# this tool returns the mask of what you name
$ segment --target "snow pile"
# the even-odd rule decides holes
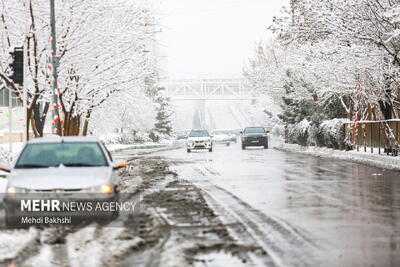
[[[189,241],[185,241],[181,243],[170,247],[164,250],[161,254],[161,259],[160,261],[164,267],[170,267],[187,266],[186,256],[185,251],[189,249],[193,248],[194,244]]]
[[[150,143],[136,144],[112,144],[106,145],[107,149],[110,151],[117,151],[127,149],[150,149],[164,147],[167,145],[165,144],[160,143],[156,143],[148,142]]]
[[[29,231],[24,230],[16,231],[0,231],[0,262],[4,262],[8,260],[16,258],[22,251],[32,243],[36,241],[37,234],[36,230],[33,229]]]
[[[49,267],[54,266],[54,254],[52,250],[52,246],[47,244],[44,244],[41,248],[38,254],[28,260],[29,261],[24,262],[24,266],[29,267],[41,266],[42,267]]]
[[[115,263],[115,259],[127,254],[130,251],[142,245],[144,241],[139,237],[135,236],[130,239],[123,238],[127,235],[126,229],[122,228],[104,227],[100,228],[94,227],[86,227],[81,230],[67,236],[67,249],[70,266],[113,266]]]
[[[104,135],[100,135],[99,137],[106,145],[111,144],[129,144],[140,143],[149,142],[152,140],[148,137],[148,133],[137,132],[135,133],[113,133]]]
[[[378,154],[378,149],[376,148],[374,149],[374,153],[372,153],[370,148],[367,149],[367,152],[361,151],[348,151],[336,150],[331,148],[311,146],[307,147],[303,147],[299,145],[295,144],[288,144],[286,143],[281,146],[275,148],[277,149],[292,152],[306,154],[319,157],[343,160],[364,164],[376,167],[381,168],[396,170],[400,170],[400,157],[395,157],[384,154]]]

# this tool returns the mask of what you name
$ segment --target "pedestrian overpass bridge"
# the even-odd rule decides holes
[[[257,98],[256,90],[252,88],[243,79],[176,79],[174,80],[166,80],[161,82],[160,85],[166,89],[167,94],[171,99],[178,100],[251,100]]]

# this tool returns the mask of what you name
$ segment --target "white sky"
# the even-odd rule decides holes
[[[273,15],[278,15],[283,5],[287,5],[290,0],[169,0],[162,0],[160,11],[161,17],[162,32],[159,36],[162,52],[168,59],[163,64],[167,69],[170,78],[225,77],[240,77],[244,63],[252,56],[255,45],[262,40],[266,40],[270,35],[266,29],[272,22]]]

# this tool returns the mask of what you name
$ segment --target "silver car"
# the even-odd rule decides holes
[[[51,138],[41,138],[30,141],[25,145],[14,164],[8,170],[4,165],[1,169],[9,172],[6,193],[4,197],[4,202],[6,210],[6,223],[11,224],[19,209],[12,206],[19,204],[18,199],[23,193],[85,193],[83,195],[103,196],[107,199],[116,199],[118,195],[119,190],[116,183],[117,169],[127,166],[124,164],[117,164],[113,162],[110,154],[102,143],[97,138],[89,137],[53,137]]]
[[[213,142],[207,130],[191,130],[191,131],[188,136],[187,141],[187,152],[189,153],[194,150],[205,149],[206,149],[210,152],[214,151],[213,150]]]

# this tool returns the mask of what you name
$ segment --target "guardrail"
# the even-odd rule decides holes
[[[379,154],[383,153],[395,155],[399,155],[400,131],[400,119],[391,119],[393,120],[370,121],[361,121],[355,122],[345,123],[345,129],[346,137],[357,150],[363,148],[365,152],[369,149],[374,153],[374,148],[377,149]]]

